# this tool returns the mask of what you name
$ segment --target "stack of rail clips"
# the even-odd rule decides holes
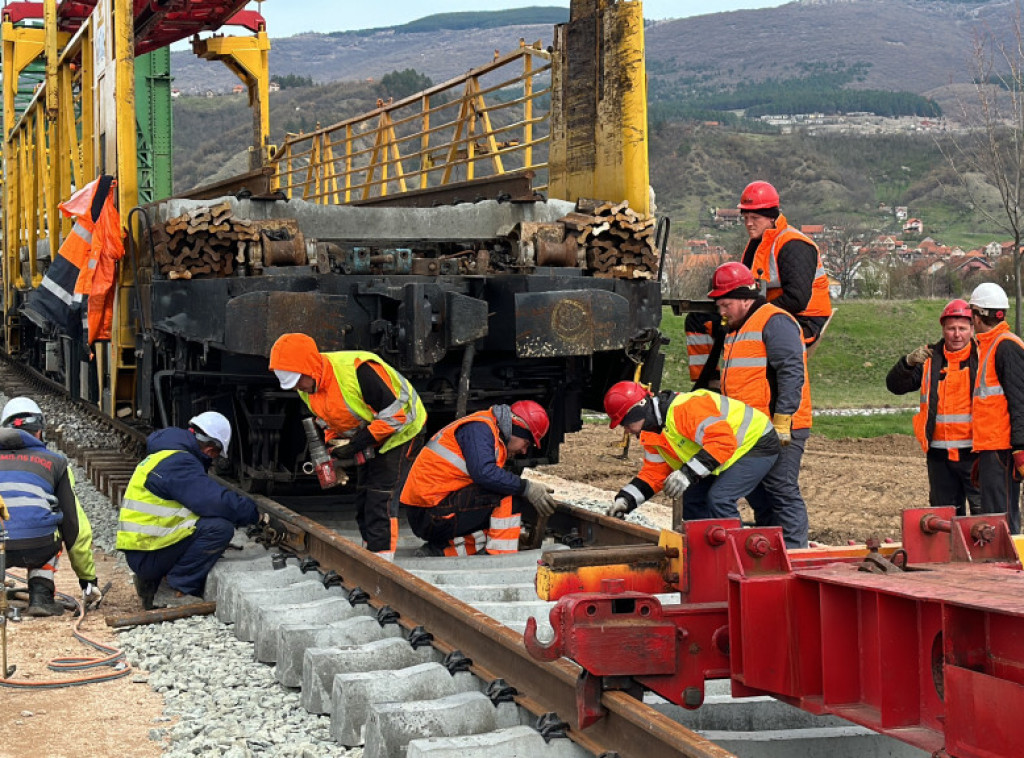
[[[628,201],[617,203],[585,199],[580,199],[577,204],[575,212],[568,214],[560,220],[570,235],[575,234],[578,244],[586,247],[587,266],[596,278],[653,278],[657,276],[659,261],[653,245],[655,222],[653,215],[641,215],[629,208]]]
[[[264,266],[303,266],[310,263],[305,241],[295,218],[256,220],[234,217],[229,201],[215,205],[200,207],[172,219],[154,230],[154,259],[161,273],[171,279],[185,279],[262,273]]]

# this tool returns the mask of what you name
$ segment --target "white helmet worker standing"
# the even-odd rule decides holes
[[[230,424],[226,417],[217,412],[207,411],[194,416],[189,422],[189,426],[199,435],[206,437],[220,445],[220,457],[227,457],[232,434]]]
[[[1006,293],[997,283],[982,283],[975,288],[969,300],[978,353],[978,368],[973,390],[971,410],[973,450],[978,453],[978,478],[982,513],[1006,514],[1012,534],[1020,533],[1019,478],[1024,475],[1024,356],[1024,343],[1010,328],[1006,321],[1009,303]]]

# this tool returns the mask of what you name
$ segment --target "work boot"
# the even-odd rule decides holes
[[[148,580],[141,578],[138,574],[133,574],[133,584],[145,610],[153,610],[159,607],[154,603],[154,599],[160,584],[159,581]]]
[[[29,602],[25,615],[36,617],[44,617],[59,616],[63,614],[64,610],[63,606],[55,601],[55,586],[53,581],[42,577],[31,577],[28,582],[29,592]]]
[[[422,546],[414,551],[414,557],[444,557],[444,547],[435,543],[425,542]]]

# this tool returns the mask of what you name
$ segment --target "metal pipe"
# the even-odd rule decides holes
[[[468,404],[468,397],[470,386],[470,376],[475,357],[476,347],[475,342],[467,346],[462,359],[456,408],[456,418],[460,418],[466,415]]]

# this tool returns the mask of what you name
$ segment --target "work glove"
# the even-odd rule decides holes
[[[665,482],[663,489],[664,493],[672,499],[676,499],[682,496],[686,490],[692,483],[689,476],[683,470],[676,470],[669,475]]]
[[[524,480],[526,483],[524,493],[523,493],[527,500],[533,505],[539,516],[547,517],[554,513],[556,509],[556,502],[553,496],[554,489],[537,482],[529,480]]]
[[[1018,450],[1013,452],[1012,456],[1015,469],[1016,479],[1020,480],[1024,479],[1024,450]]]
[[[354,458],[359,449],[351,443],[339,440],[333,440],[328,443],[330,446],[330,454],[333,458],[341,460],[350,459]]]
[[[792,414],[787,414],[775,413],[772,419],[772,424],[779,438],[780,444],[785,447],[790,445],[792,440],[791,430],[792,426]]]
[[[624,519],[625,515],[630,512],[630,503],[624,498],[619,497],[615,499],[613,504],[606,509],[606,516]]]
[[[905,359],[908,365],[912,367],[915,366],[922,365],[932,356],[932,351],[930,347],[926,345],[921,345],[908,354]]]
[[[89,609],[96,608],[103,599],[103,595],[98,585],[93,582],[88,582],[84,580],[80,580],[80,585],[83,591],[82,603],[84,608]]]

